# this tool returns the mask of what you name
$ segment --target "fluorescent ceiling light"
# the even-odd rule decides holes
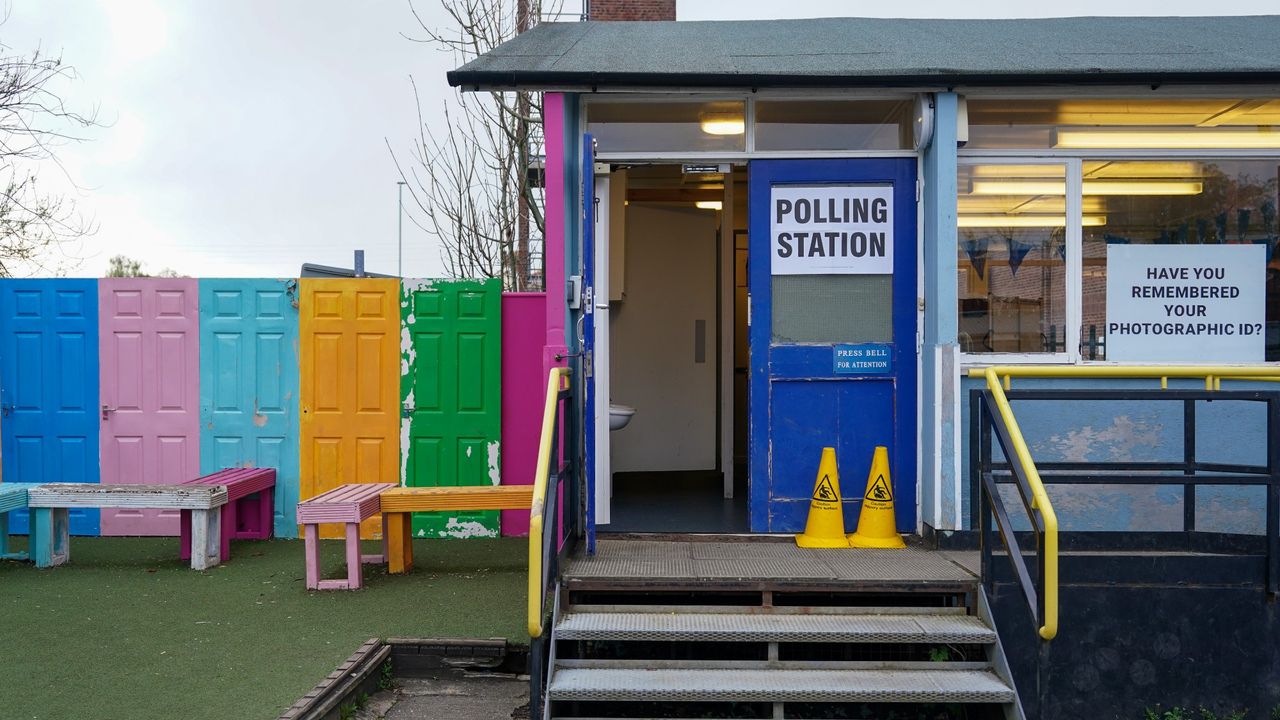
[[[1031,198],[1013,198],[994,196],[960,195],[958,199],[958,212],[966,214],[1003,214],[1014,213],[1047,214],[1065,214],[1066,208],[1065,197],[1061,195],[1053,196],[1039,196]],[[1087,196],[1082,199],[1082,212],[1086,214],[1105,214],[1107,210],[1107,200],[1102,196]]]
[[[1195,161],[1085,161],[1083,165],[1083,176],[1088,179],[1112,178],[1139,179],[1169,179],[1184,180],[1200,178],[1202,174],[1200,163]],[[1041,164],[988,164],[971,166],[970,175],[974,178],[1055,178],[1065,180],[1065,169],[1063,165]]]
[[[695,206],[700,209],[709,210],[722,210],[724,202],[716,200],[704,200],[702,201],[696,201]]]
[[[712,135],[723,136],[740,135],[745,132],[745,121],[743,116],[733,113],[707,113],[701,116],[701,128],[703,132]]]
[[[1203,182],[1155,180],[1148,181],[1132,180],[1083,180],[1083,195],[1146,195],[1150,196],[1197,195],[1203,193]],[[1023,180],[982,180],[974,179],[972,183],[971,193],[975,195],[1065,195],[1065,183],[1055,181]]]
[[[1271,126],[1260,126],[1256,128],[1139,129],[1102,128],[1073,130],[1055,130],[1053,147],[1067,149],[1105,149],[1122,148],[1145,149],[1280,149],[1280,134]]]
[[[1043,228],[1066,227],[1066,215],[1019,215],[985,214],[983,215],[959,215],[957,219],[959,228]],[[1081,222],[1085,226],[1101,226],[1106,224],[1106,217],[1099,215],[1084,215]]]

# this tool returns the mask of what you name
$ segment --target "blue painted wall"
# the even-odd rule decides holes
[[[0,282],[0,416],[4,482],[99,482],[99,350],[97,281],[92,279],[7,279]],[[71,532],[78,535],[98,535],[100,511],[96,509],[75,508],[69,512]],[[18,534],[28,533],[28,513],[12,512],[10,530]]]
[[[1013,403],[1015,414],[1035,461],[1181,461],[1183,450],[1182,403],[1173,402],[1061,402],[1021,400]],[[1048,492],[1063,531],[1181,531],[1183,515],[1183,490],[1181,486],[1049,485]],[[1266,464],[1265,406],[1259,403],[1217,401],[1197,404],[1197,458],[1203,461]],[[1197,530],[1214,532],[1263,533],[1264,524],[1264,490],[1259,488],[1199,486],[1196,492]],[[1013,389],[1156,388],[1159,381],[1136,379],[1090,381],[1055,379],[1015,379]],[[985,387],[983,379],[962,379],[964,421],[962,490],[965,528],[969,528],[971,496],[968,462],[971,449],[968,436],[968,390]],[[1016,526],[1026,529],[1016,492],[1009,486],[1001,491]],[[1223,381],[1223,389],[1280,390],[1280,384]],[[1170,388],[1203,389],[1203,381],[1169,381]]]
[[[296,281],[279,279],[205,279],[200,281],[201,474],[206,474],[230,467],[276,467],[274,530],[276,537],[297,537],[296,511],[299,493],[299,455],[298,400],[299,374]]]

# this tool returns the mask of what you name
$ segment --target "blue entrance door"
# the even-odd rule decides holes
[[[2,440],[2,470],[4,482],[99,482],[99,362],[97,282],[91,279],[26,279],[0,282],[0,436]],[[69,513],[71,533],[95,536],[99,531],[99,510],[74,507]],[[20,534],[28,533],[28,514],[20,512],[11,514],[11,531]]]
[[[823,446],[836,448],[847,530],[854,530],[875,446],[888,446],[898,530],[912,533],[916,526],[917,359],[916,166],[915,159],[753,161],[749,166],[750,522],[754,532],[795,532],[803,529]]]

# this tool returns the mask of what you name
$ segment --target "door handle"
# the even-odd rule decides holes
[[[116,411],[116,408],[111,407],[107,405],[103,405],[101,408],[101,417],[103,421],[109,420],[110,414]]]
[[[416,409],[414,406],[406,403],[402,405],[401,410],[401,414],[402,418],[410,418]]]
[[[7,417],[11,416],[14,409],[14,405],[7,403],[0,405],[0,416]]]

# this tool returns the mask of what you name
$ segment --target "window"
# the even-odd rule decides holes
[[[810,101],[760,101],[755,103],[755,146],[757,150],[908,150],[912,148],[912,103],[907,100]]]
[[[653,152],[676,151],[714,152],[745,152],[745,129],[746,117],[745,102],[740,100],[703,102],[595,102],[587,104],[587,131],[593,135],[601,152]]]
[[[1262,331],[1265,360],[1280,361],[1280,159],[1221,158],[1072,159],[1021,161],[965,158],[958,167],[957,268],[959,343],[963,352],[973,354],[1034,353],[1046,359],[1118,360],[1107,351],[1108,251],[1118,246],[1254,246],[1265,285],[1265,323]],[[1199,352],[1193,345],[1184,356],[1167,361],[1193,360]]]
[[[997,100],[971,100],[967,102],[969,138],[966,149],[1048,149],[1066,151],[1112,149],[1180,150],[1219,149],[1280,149],[1280,99],[1179,99],[1157,98],[1135,99],[1058,99],[1052,100],[1004,98]]]
[[[963,353],[1066,353],[1066,211],[1067,167],[1063,164],[981,164],[960,166],[958,182],[958,252],[959,343]]]

